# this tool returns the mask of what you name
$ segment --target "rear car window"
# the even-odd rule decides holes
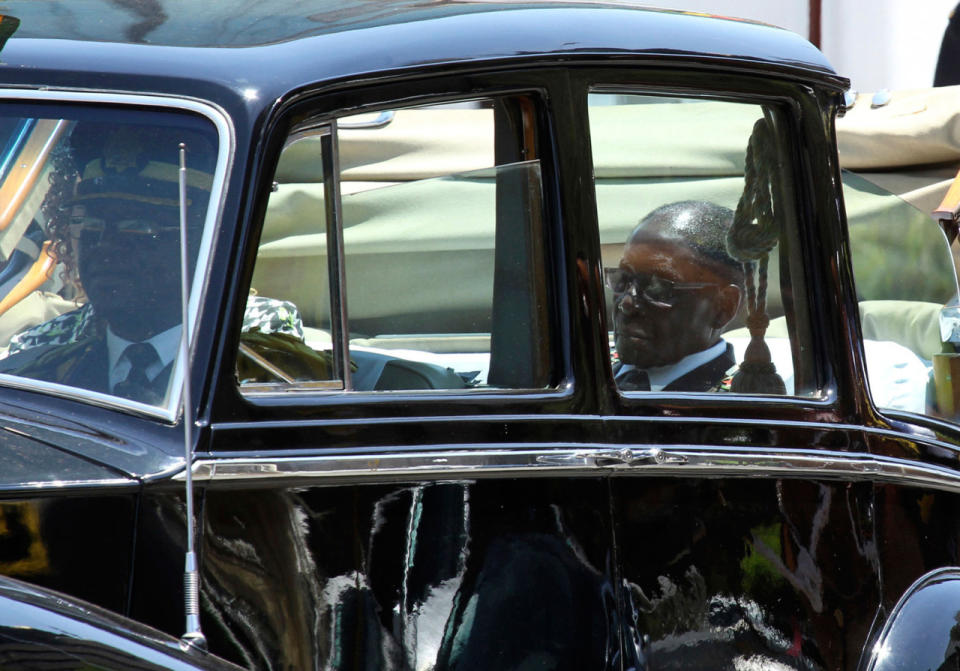
[[[463,101],[354,115],[294,130],[280,156],[259,243],[237,362],[237,379],[247,394],[300,390],[404,391],[502,389],[537,389],[551,386],[551,351],[544,264],[541,170],[533,103],[523,96]]]
[[[800,260],[795,258],[797,221],[791,169],[793,150],[787,143],[786,119],[775,106],[597,89],[588,98],[599,229],[607,293],[612,365],[619,389],[624,392],[730,392],[771,395],[814,396],[820,391],[812,366]]]

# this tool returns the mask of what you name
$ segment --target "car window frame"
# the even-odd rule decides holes
[[[317,409],[355,403],[381,407],[387,415],[397,406],[454,403],[466,398],[482,403],[496,403],[505,396],[515,397],[520,403],[534,403],[571,394],[567,361],[561,289],[563,274],[557,272],[557,251],[562,233],[556,194],[550,187],[556,168],[551,150],[554,141],[547,97],[542,89],[531,83],[509,86],[478,82],[476,86],[464,86],[463,80],[471,81],[472,77],[456,78],[455,90],[438,85],[449,77],[436,79],[427,77],[415,83],[362,87],[349,93],[339,91],[336,95],[306,94],[278,112],[268,129],[269,141],[260,166],[260,182],[255,210],[256,225],[251,229],[235,308],[242,308],[245,290],[249,290],[273,175],[288,139],[307,129],[335,128],[339,119],[360,114],[389,112],[397,109],[503,98],[525,97],[532,102],[541,174],[541,217],[544,237],[541,264],[545,270],[547,322],[545,328],[553,343],[549,353],[555,385],[541,389],[443,389],[378,391],[334,389],[321,384],[311,388],[309,383],[291,393],[267,390],[243,393],[232,374],[239,336],[236,321],[231,324],[231,339],[225,350],[223,385],[233,387],[229,394],[243,406],[257,408],[307,407]],[[347,329],[343,329],[342,339],[348,338]],[[518,71],[517,77],[524,80],[524,72]],[[338,188],[336,207],[340,208]]]
[[[793,179],[793,199],[795,226],[790,227],[799,267],[796,271],[803,280],[797,284],[806,295],[806,305],[801,308],[809,337],[809,373],[820,392],[816,395],[799,396],[752,395],[732,393],[657,391],[622,393],[613,381],[611,365],[607,396],[616,413],[628,415],[663,407],[667,398],[672,407],[703,411],[707,407],[724,408],[723,414],[733,416],[739,412],[734,408],[750,406],[752,412],[777,412],[785,406],[813,408],[821,417],[833,416],[837,422],[846,414],[841,405],[857,405],[854,396],[844,398],[839,389],[841,378],[837,372],[862,363],[862,353],[845,352],[839,357],[831,353],[825,337],[843,337],[842,333],[827,333],[812,305],[829,290],[820,274],[823,266],[813,251],[823,243],[817,237],[817,226],[812,224],[817,218],[813,216],[817,187],[801,142],[808,129],[803,118],[807,107],[820,107],[821,102],[808,99],[810,91],[785,81],[763,81],[731,74],[720,80],[711,79],[709,75],[692,69],[679,72],[651,67],[640,72],[614,69],[585,69],[572,78],[572,87],[586,118],[588,94],[595,92],[677,97],[767,106],[778,109],[780,122],[788,131],[788,144],[783,147]],[[600,311],[604,333],[609,327],[605,308]],[[599,278],[598,299],[604,307],[602,278]],[[599,259],[599,221],[594,225]],[[591,146],[589,154],[591,176],[593,172],[593,151]],[[584,122],[582,131],[589,136],[589,122]],[[801,305],[800,300],[794,296],[795,305]],[[591,203],[596,218],[596,203]],[[847,328],[838,322],[837,328]],[[838,239],[836,249],[842,248]]]

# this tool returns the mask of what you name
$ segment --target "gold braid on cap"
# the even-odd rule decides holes
[[[767,273],[770,252],[778,242],[779,232],[774,205],[772,177],[777,173],[777,152],[770,124],[764,117],[755,123],[749,140],[745,159],[744,190],[738,203],[733,224],[727,235],[726,243],[728,255],[743,263],[748,314],[746,322],[751,337],[742,362],[731,383],[731,392],[785,395],[786,389],[783,380],[777,372],[764,338],[770,319],[766,313]]]

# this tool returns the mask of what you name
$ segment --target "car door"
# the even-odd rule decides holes
[[[237,285],[236,320],[216,398],[211,445],[195,472],[203,498],[203,574],[206,632],[213,650],[244,665],[346,668],[506,668],[532,665],[574,669],[618,667],[620,651],[608,487],[576,454],[595,409],[590,375],[574,383],[582,320],[576,259],[585,257],[583,232],[568,239],[560,224],[575,195],[560,195],[561,178],[548,88],[564,85],[557,71],[407,80],[337,95],[312,95],[278,112],[262,163],[258,213]]]
[[[3,447],[2,500],[0,504],[0,572],[127,615],[131,610],[132,583],[138,578],[149,584],[152,573],[134,571],[139,541],[158,556],[165,537],[138,536],[144,480],[160,479],[184,467],[182,432],[174,427],[186,365],[177,355],[177,335],[166,339],[166,357],[156,361],[156,393],[150,399],[123,394],[121,379],[110,379],[111,338],[144,326],[160,313],[176,315],[161,328],[179,332],[182,294],[165,283],[172,271],[178,289],[179,249],[169,241],[178,239],[178,213],[190,223],[192,278],[197,287],[204,284],[211,237],[231,149],[228,124],[222,113],[207,105],[164,96],[109,92],[68,93],[40,88],[4,89],[0,129],[0,189],[5,206],[0,223],[3,304],[0,308]],[[147,263],[131,263],[134,254],[106,256],[90,251],[113,234],[136,247]],[[178,151],[189,144],[189,215],[176,196]],[[121,216],[105,219],[101,208],[109,201]],[[176,581],[169,607],[178,608]],[[195,317],[199,299],[186,308]]]
[[[843,383],[849,351],[830,344],[848,322],[824,291],[841,291],[819,256],[841,241],[808,203],[821,184],[807,175],[800,146],[815,146],[823,130],[801,120],[817,103],[808,93],[775,82],[723,81],[692,77],[680,81],[609,70],[578,77],[592,146],[594,187],[602,263],[617,280],[607,290],[607,324],[616,385],[609,400],[617,410],[608,430],[625,444],[611,486],[625,640],[637,665],[652,668],[852,668],[858,661],[883,598],[882,554],[875,545],[877,492],[837,452],[866,453],[870,448],[860,428],[845,420],[860,389]],[[626,300],[623,275],[648,263],[680,288],[670,293],[647,283]],[[703,267],[732,269],[709,284],[684,281],[689,257]],[[648,387],[630,386],[620,372],[631,367],[649,370]],[[733,314],[720,312],[724,291],[740,290],[740,308]],[[720,371],[703,358],[699,342],[719,348]],[[912,384],[926,386],[925,371]]]

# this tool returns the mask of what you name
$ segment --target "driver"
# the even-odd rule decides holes
[[[178,148],[177,138],[167,131],[122,126],[114,129],[77,128],[71,141],[75,143],[99,134],[101,141],[95,157],[85,162],[74,195],[50,225],[57,258],[88,300],[83,306],[15,337],[11,344],[12,355],[0,363],[0,370],[33,379],[57,382],[155,405],[163,402],[179,346],[181,328],[179,226],[180,218]],[[212,174],[199,170],[187,171],[190,248],[195,249],[212,182]],[[191,156],[203,156],[199,139]]]

